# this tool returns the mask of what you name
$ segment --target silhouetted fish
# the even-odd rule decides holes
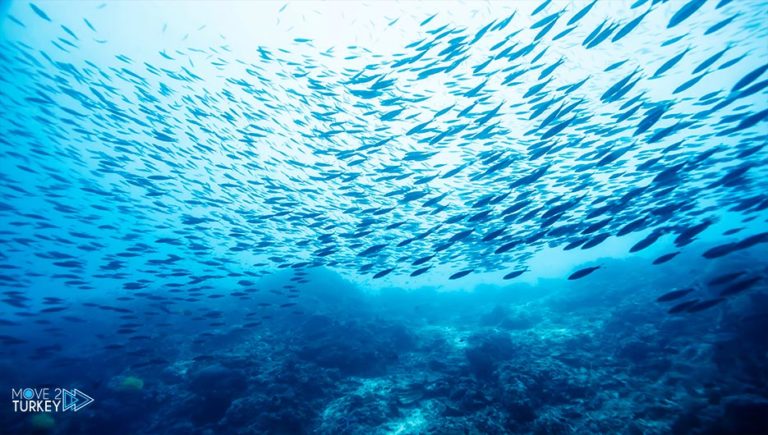
[[[684,302],[683,302],[672,307],[668,310],[668,313],[673,314],[675,314],[687,311],[690,308],[696,305],[699,301],[699,299],[696,299]]]
[[[739,271],[733,272],[723,274],[716,277],[709,281],[707,285],[714,286],[725,284],[730,282],[741,276],[747,272],[744,271]]]
[[[716,299],[711,299],[698,302],[687,307],[686,311],[691,313],[695,312],[699,312],[715,306],[723,302],[724,302],[724,298],[714,298]]]
[[[657,265],[665,263],[669,261],[675,257],[680,254],[679,250],[678,252],[674,252],[666,254],[663,255],[655,259],[652,263],[652,264]]]
[[[668,292],[657,298],[657,302],[665,302],[675,300],[684,297],[690,293],[695,289],[691,288],[685,288],[687,289],[676,290]]]
[[[729,285],[719,293],[721,297],[734,295],[748,289],[763,279],[758,276],[749,278],[735,282]]]
[[[506,280],[512,279],[517,277],[521,275],[527,271],[527,269],[523,269],[519,270],[513,271],[503,276],[503,279]]]
[[[568,278],[568,280],[574,280],[582,278],[590,274],[601,267],[602,266],[596,266],[592,267],[588,267],[583,269],[581,269],[571,274]]]

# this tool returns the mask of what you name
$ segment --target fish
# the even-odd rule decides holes
[[[687,307],[686,310],[687,312],[691,313],[703,311],[710,308],[720,304],[720,303],[724,302],[725,298],[713,298],[715,299],[710,299],[697,302]]]
[[[589,275],[595,271],[601,268],[601,266],[592,266],[594,267],[589,267],[578,270],[570,275],[567,280],[574,280],[579,279],[585,277]]]
[[[641,14],[637,17],[623,26],[614,36],[610,42],[616,42],[628,35],[631,31],[635,29],[641,22],[650,12],[650,9],[643,14]]]
[[[693,241],[696,236],[708,228],[714,222],[710,221],[705,221],[696,225],[689,227],[682,231],[674,241],[675,245],[678,247],[682,247],[689,244]]]
[[[706,30],[705,29],[704,35],[708,35],[716,32],[723,28],[729,24],[735,19],[739,16],[739,14],[735,14],[713,25]]]
[[[763,232],[755,234],[737,242],[732,242],[716,246],[705,251],[702,255],[704,258],[711,259],[722,257],[736,251],[750,248],[758,244],[764,243],[768,243],[768,232]]]
[[[655,300],[658,302],[666,302],[671,301],[682,298],[682,297],[686,296],[694,290],[694,288],[684,288],[686,289],[675,290],[671,291],[660,296]]]
[[[722,290],[718,295],[722,297],[731,296],[746,290],[750,288],[763,279],[759,275],[754,277],[748,278],[732,283]]]
[[[707,284],[710,286],[716,286],[728,283],[732,281],[745,274],[745,271],[738,271],[736,272],[731,272],[719,275],[711,280]]]
[[[517,270],[510,272],[503,276],[503,280],[508,280],[513,279],[521,275],[527,271],[527,269],[520,269],[522,270]]]
[[[667,29],[675,27],[687,19],[698,10],[706,3],[706,0],[690,0],[679,9],[675,13],[670,19],[667,25]]]
[[[470,269],[468,270],[460,271],[453,274],[449,277],[449,280],[455,280],[466,276],[473,272],[473,271],[474,270]]]
[[[669,70],[680,62],[681,59],[690,51],[690,47],[684,50],[671,58],[664,63],[656,70],[652,76],[654,78],[660,77]]]
[[[670,308],[667,312],[670,314],[676,314],[686,312],[692,307],[697,306],[695,305],[701,301],[698,299],[695,299],[683,302],[682,302]]]
[[[594,6],[597,2],[597,0],[593,0],[592,2],[583,7],[576,13],[571,17],[567,23],[568,26],[574,25],[588,14],[588,13]]]
[[[653,261],[652,264],[657,265],[665,263],[671,260],[675,257],[680,254],[680,251],[675,251],[677,252],[673,252],[660,256]]]
[[[600,244],[604,241],[609,237],[612,236],[608,233],[603,233],[597,235],[593,237],[587,241],[582,246],[581,244],[581,249],[589,249],[596,246]]]
[[[396,269],[393,268],[389,268],[380,271],[373,275],[373,279],[379,279],[384,277],[391,273]]]
[[[663,235],[663,231],[654,230],[650,233],[643,239],[638,242],[630,248],[629,252],[633,253],[638,252],[650,246],[654,243]]]
[[[751,71],[737,81],[731,89],[731,93],[737,92],[745,87],[751,83],[763,74],[768,68],[768,64],[765,64]]]
[[[29,3],[30,7],[37,16],[45,20],[46,21],[50,22],[52,21],[48,15],[41,9],[33,3]]]
[[[731,47],[729,46],[714,54],[700,63],[693,71],[693,74],[697,74],[705,70],[720,59]]]

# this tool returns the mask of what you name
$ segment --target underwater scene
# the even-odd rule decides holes
[[[318,1],[4,1],[0,2],[0,398],[0,434],[159,434],[768,434],[768,0]]]

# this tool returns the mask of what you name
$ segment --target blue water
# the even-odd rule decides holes
[[[487,433],[768,434],[768,147],[768,3],[764,1],[693,0],[596,2],[547,0],[540,2],[135,2],[5,1],[0,4],[0,398],[0,434],[78,434],[426,434]]]

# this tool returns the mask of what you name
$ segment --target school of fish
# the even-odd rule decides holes
[[[739,215],[748,230],[737,227],[726,232],[730,241],[697,254],[709,260],[768,243],[765,214],[768,209],[768,34],[766,2],[716,0],[660,1],[639,0],[619,10],[599,3],[544,1],[532,9],[500,16],[474,29],[455,23],[444,12],[421,18],[409,43],[393,56],[377,54],[376,47],[320,47],[310,38],[294,38],[290,47],[255,45],[251,54],[232,53],[225,43],[162,51],[138,60],[116,52],[113,60],[91,59],[80,48],[83,40],[107,41],[102,28],[90,21],[58,23],[42,4],[29,4],[26,16],[6,15],[4,27],[31,30],[43,28],[57,36],[38,48],[6,36],[0,50],[2,107],[0,164],[0,283],[3,305],[19,312],[39,305],[51,312],[67,309],[62,292],[40,298],[26,290],[39,285],[91,292],[106,291],[151,298],[167,290],[195,301],[226,283],[247,294],[256,279],[275,269],[303,269],[324,266],[375,279],[439,274],[437,266],[447,267],[450,281],[485,272],[502,272],[506,281],[527,272],[526,261],[543,248],[589,250],[612,238],[647,232],[629,252],[641,251],[670,234],[677,249],[654,260],[653,265],[670,262],[726,212]],[[721,298],[689,301],[670,307],[670,313],[702,311],[761,281],[759,275],[720,276]],[[562,279],[585,279],[601,272],[599,264],[575,271]],[[694,289],[679,289],[658,297],[663,304],[688,296]],[[620,51],[660,33],[663,45]],[[348,60],[348,68],[327,68],[328,58]],[[597,26],[585,25],[597,13],[602,14]],[[212,82],[207,71],[221,72]]]

